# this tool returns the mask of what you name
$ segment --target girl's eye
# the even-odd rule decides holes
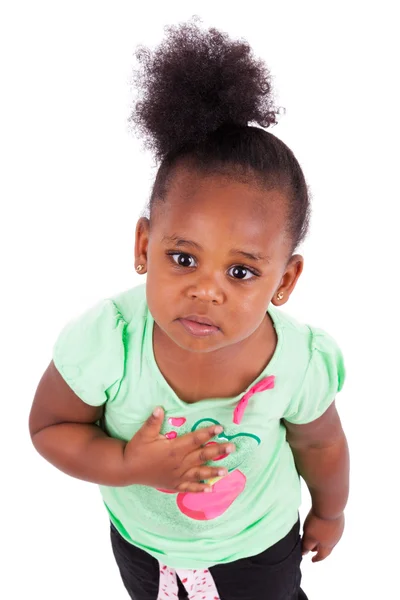
[[[176,264],[183,267],[192,267],[192,268],[197,265],[196,264],[195,259],[191,256],[187,254],[183,253],[172,253],[170,255]]]
[[[242,280],[250,279],[256,276],[255,275],[255,274],[251,272],[248,268],[241,266],[235,266],[230,269],[229,269],[228,273],[234,278]]]
[[[186,253],[182,253],[170,252],[169,255],[176,264],[181,267],[188,268],[193,268],[197,266],[196,261],[194,257]],[[240,280],[248,280],[256,277],[256,273],[252,272],[250,269],[240,265],[232,267],[228,270],[228,274],[233,278]]]

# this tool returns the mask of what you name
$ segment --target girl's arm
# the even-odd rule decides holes
[[[342,514],[347,502],[349,491],[349,454],[347,442],[334,401],[326,412],[319,419],[307,424],[297,425],[284,421],[287,431],[287,440],[293,452],[297,469],[307,485],[311,495],[313,512],[317,517],[327,520],[335,519]]]
[[[153,413],[128,443],[109,437],[95,424],[103,416],[103,408],[90,406],[81,400],[68,386],[52,362],[44,373],[36,392],[29,420],[30,435],[34,446],[41,455],[60,470],[74,477],[102,485],[117,487],[139,484],[176,491],[203,492],[212,490],[204,481],[227,474],[225,468],[207,466],[207,462],[212,461],[218,456],[234,451],[233,443],[228,442],[209,445],[210,440],[222,432],[222,427],[209,426],[171,440],[160,434],[165,415],[161,408]]]
[[[291,447],[298,472],[304,479],[309,489],[312,500],[312,507],[303,524],[302,551],[304,555],[310,551],[316,552],[312,559],[313,563],[324,560],[331,552],[342,536],[344,528],[344,509],[347,502],[349,491],[349,454],[346,438],[342,428],[339,416],[334,402],[321,417],[310,423],[294,425],[285,421],[287,432],[287,440]]]
[[[82,401],[67,384],[57,370],[52,361],[43,375],[36,391],[29,418],[29,430],[34,447],[43,457],[63,472],[77,478],[102,485],[115,486],[126,485],[126,466],[124,459],[125,442],[108,437],[96,423],[102,418],[104,408],[91,406]]]

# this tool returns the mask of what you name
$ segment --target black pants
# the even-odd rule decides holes
[[[307,600],[306,596],[300,588],[301,577],[300,564],[302,559],[300,537],[300,522],[298,521],[287,536],[259,555],[212,567],[209,569],[213,578],[221,600]],[[159,585],[159,563],[147,553],[127,542],[111,523],[111,540],[113,552],[124,584],[132,600],[157,600]],[[179,580],[179,598],[183,600],[187,598],[186,592]]]

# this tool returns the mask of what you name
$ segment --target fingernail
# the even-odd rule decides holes
[[[212,487],[208,487],[204,489],[204,492],[207,493],[211,493],[212,491]]]
[[[215,434],[219,434],[222,433],[223,429],[223,427],[221,426],[217,426],[216,428],[215,426],[214,432]]]
[[[222,477],[223,476],[227,475],[227,470],[225,469],[222,469],[218,470],[218,475]]]
[[[156,417],[158,417],[161,413],[161,409],[160,407],[156,407],[153,412],[153,416]]]
[[[231,445],[233,446],[228,446],[225,451],[226,454],[229,454],[234,452],[235,450],[235,446]]]

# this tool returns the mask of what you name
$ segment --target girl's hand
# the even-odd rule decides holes
[[[312,562],[318,562],[325,559],[332,551],[341,538],[344,530],[344,525],[345,521],[343,512],[337,519],[331,520],[323,519],[316,516],[311,509],[304,523],[303,529],[302,546],[302,554],[304,555],[311,551],[316,552],[312,559]]]
[[[203,428],[174,439],[166,439],[160,432],[165,414],[160,407],[150,417],[142,427],[126,445],[124,451],[124,465],[126,485],[139,484],[175,492],[197,492],[212,491],[211,486],[200,482],[217,477],[227,475],[227,469],[204,466],[206,462],[235,451],[235,446],[231,443],[214,443],[206,447],[204,446],[224,429],[220,426],[215,426]]]

